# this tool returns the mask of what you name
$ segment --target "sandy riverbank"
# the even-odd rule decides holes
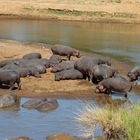
[[[15,90],[11,92],[18,94],[19,96],[28,97],[42,96],[63,97],[76,97],[80,96],[81,97],[100,96],[94,93],[95,87],[95,85],[85,80],[72,80],[58,81],[54,81],[54,74],[50,72],[50,69],[48,69],[46,74],[44,74],[43,73],[42,78],[38,78],[32,77],[22,78],[22,89],[21,91]],[[0,60],[11,59],[20,58],[25,54],[33,52],[37,52],[41,53],[44,58],[49,58],[52,54],[49,48],[48,49],[49,45],[41,43],[26,42],[22,42],[9,40],[0,40]],[[128,70],[128,65],[122,63],[115,60],[111,59],[112,65],[112,67],[116,68],[120,72],[126,74]],[[9,92],[5,90],[0,90],[0,93],[3,94]],[[76,58],[71,58],[74,59]]]
[[[140,23],[140,0],[86,0],[88,1],[80,0],[75,0],[77,1],[71,0],[64,0],[58,1],[60,0],[32,0],[28,1],[24,0],[1,0],[0,3],[0,17],[2,18],[6,18],[35,19],[51,19],[64,20],[85,21],[104,22],[135,23]]]

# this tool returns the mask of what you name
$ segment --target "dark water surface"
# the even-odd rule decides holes
[[[140,52],[140,25],[136,24],[135,25],[131,24],[110,24],[105,23],[101,24],[99,23],[83,22],[49,21],[26,20],[18,20],[12,19],[14,20],[0,20],[0,38],[8,39],[25,40],[48,43],[54,44],[57,43],[68,45],[72,47],[80,49],[80,50],[92,53],[96,52],[97,53],[108,55],[116,58],[122,61],[135,65],[140,64],[139,54]]]
[[[77,48],[85,52],[92,53],[96,52],[97,53],[111,56],[132,65],[136,65],[140,64],[140,25],[122,24],[104,24],[85,22],[72,22],[52,21],[18,20],[0,20],[0,38],[5,39],[14,39],[24,41],[31,41],[47,43],[54,44],[56,43],[68,45],[72,47]],[[104,105],[104,101],[100,100],[96,101],[96,99],[90,100],[58,100],[60,106],[55,110],[48,113],[41,113],[35,110],[27,110],[21,107],[19,111],[0,111],[0,140],[4,140],[5,138],[18,136],[25,135],[30,137],[34,140],[45,140],[45,137],[52,134],[62,132],[66,132],[75,135],[80,136],[84,135],[77,129],[78,123],[73,120],[76,112],[87,104],[91,104],[97,106]],[[140,95],[133,95],[133,92],[130,98],[129,96],[129,101],[135,103],[140,103]],[[113,102],[123,97],[113,95]],[[23,98],[21,101],[21,104],[28,100]]]

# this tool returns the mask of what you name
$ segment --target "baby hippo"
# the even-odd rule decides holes
[[[99,64],[101,65],[96,65],[92,68],[94,69],[90,69],[92,70],[91,74],[94,74],[90,77],[92,77],[92,81],[95,83],[97,83],[103,80],[104,79],[106,79],[114,76],[114,75],[117,71],[113,69],[109,66],[104,64]]]
[[[140,75],[140,66],[137,66],[135,67],[129,71],[127,75],[130,79],[131,81],[135,81],[139,79],[138,78]]]
[[[50,64],[50,66],[53,66],[59,64],[61,62],[62,62],[61,56],[59,55],[53,55],[49,58]]]
[[[79,71],[75,69],[68,69],[70,70],[66,70],[59,72],[55,73],[55,81],[66,80],[72,80],[79,79],[83,79],[83,74]]]
[[[111,94],[112,91],[123,93],[125,94],[125,97],[127,97],[127,94],[130,90],[131,92],[132,86],[128,79],[123,76],[115,76],[117,77],[113,77],[111,78],[105,79],[98,84],[96,88],[96,93],[104,93]]]
[[[72,61],[64,61],[56,65],[52,66],[52,68],[51,72],[55,72],[53,73],[59,72],[65,70],[71,69],[74,68],[74,63],[76,62]]]
[[[62,56],[67,56],[69,61],[72,55],[73,56],[80,58],[78,57],[80,57],[80,53],[79,50],[77,50],[73,48],[66,46],[57,44],[52,47],[51,48],[51,49],[54,55],[55,54]]]
[[[23,59],[38,59],[42,58],[42,57],[40,53],[30,53],[25,55],[24,54]]]

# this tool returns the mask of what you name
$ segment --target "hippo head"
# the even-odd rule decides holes
[[[79,58],[80,58],[80,51],[78,50],[74,50],[73,52],[73,56],[75,56]]]
[[[136,73],[128,72],[127,76],[129,77],[131,81],[134,81],[138,79],[138,77]]]
[[[107,89],[101,84],[97,84],[99,85],[97,86],[95,92],[98,93],[105,93]]]

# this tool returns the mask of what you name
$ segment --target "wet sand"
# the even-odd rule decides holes
[[[50,67],[48,70],[47,68],[47,73],[42,75],[42,78],[37,78],[30,76],[32,77],[21,78],[22,86],[22,90],[16,90],[10,91],[10,92],[15,93],[19,96],[24,97],[33,97],[44,96],[65,98],[69,98],[69,97],[73,98],[77,98],[81,97],[85,98],[86,97],[93,98],[95,97],[100,99],[101,98],[99,97],[104,95],[99,95],[94,92],[95,91],[95,87],[96,85],[89,82],[85,80],[70,80],[54,81],[54,74],[50,72]],[[28,53],[35,52],[37,52],[41,53],[43,58],[49,58],[52,54],[51,50],[49,49],[50,45],[41,43],[27,42],[22,42],[10,40],[2,40],[1,38],[0,43],[0,60],[2,60],[20,58],[24,55]],[[129,68],[129,66],[128,65],[118,61],[110,58],[110,59],[112,63],[112,67],[116,69],[121,73],[126,74]],[[9,92],[8,90],[4,89],[0,89],[0,94],[10,93]],[[71,57],[74,61],[76,58]]]

